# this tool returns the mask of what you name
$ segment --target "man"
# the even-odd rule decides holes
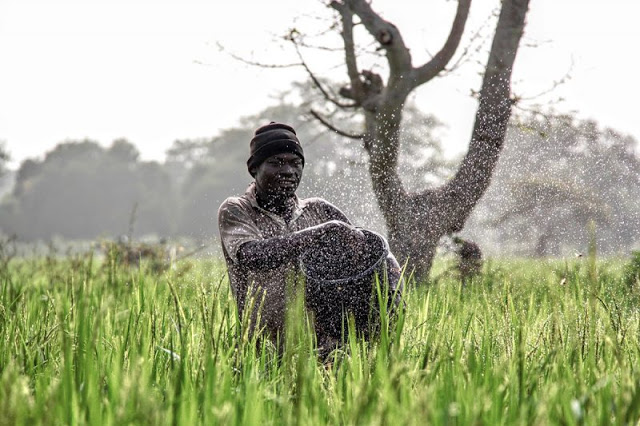
[[[364,234],[354,227],[339,209],[323,199],[317,198],[297,199],[296,191],[301,180],[305,161],[303,150],[293,127],[282,123],[272,122],[257,129],[250,143],[250,156],[247,162],[248,170],[254,180],[243,196],[226,198],[218,210],[218,221],[223,251],[228,269],[231,287],[241,316],[250,314],[254,326],[256,319],[256,308],[249,313],[245,312],[249,298],[253,296],[258,305],[264,296],[259,323],[273,339],[279,334],[282,341],[285,317],[287,279],[299,271],[299,256],[308,250],[329,245],[336,242],[356,240]],[[322,331],[322,324],[315,323],[319,346],[323,345],[327,337]],[[247,294],[250,288],[256,291],[252,294]],[[342,315],[338,306],[336,314]]]

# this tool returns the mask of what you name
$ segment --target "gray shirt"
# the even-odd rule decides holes
[[[229,274],[230,284],[241,315],[244,313],[248,290],[252,288],[256,306],[263,302],[260,319],[261,326],[265,326],[273,335],[284,327],[287,279],[300,272],[297,260],[283,264],[273,269],[253,271],[238,261],[237,253],[240,247],[247,242],[289,235],[297,231],[333,220],[338,220],[349,223],[345,215],[335,206],[320,198],[295,199],[295,208],[291,219],[288,223],[281,217],[260,207],[256,201],[255,184],[251,184],[243,196],[227,198],[220,207],[218,213],[218,221],[222,247]],[[255,309],[252,309],[252,321],[255,321]]]

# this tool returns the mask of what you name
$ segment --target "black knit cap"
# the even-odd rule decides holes
[[[304,166],[304,157],[303,150],[294,129],[289,125],[272,121],[269,124],[262,126],[255,130],[254,136],[250,142],[250,156],[247,161],[247,165],[250,172],[252,168],[257,167],[265,160],[274,155],[284,153],[292,153],[298,155],[302,160]]]

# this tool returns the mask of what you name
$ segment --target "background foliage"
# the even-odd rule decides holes
[[[176,238],[185,237],[202,242],[217,237],[216,210],[225,197],[243,193],[251,178],[246,171],[248,144],[254,128],[271,120],[292,123],[303,142],[307,161],[299,195],[324,197],[344,210],[354,223],[384,233],[384,223],[374,199],[366,167],[366,155],[359,143],[329,132],[300,111],[307,111],[307,100],[316,95],[307,85],[297,85],[283,95],[277,104],[255,115],[242,118],[236,126],[209,138],[174,141],[162,163],[142,161],[135,146],[127,140],[117,140],[106,148],[94,141],[64,141],[41,158],[24,160],[16,172],[5,176],[4,188],[12,177],[15,182],[0,204],[0,231],[24,240],[115,238],[133,232],[134,237]],[[477,241],[486,253],[499,255],[565,256],[586,250],[589,223],[595,223],[598,248],[604,254],[626,253],[640,244],[640,160],[637,140],[610,129],[603,129],[596,122],[549,114],[516,117],[512,122],[505,146],[489,189],[476,208],[461,236]],[[436,117],[425,115],[410,104],[406,109],[399,171],[407,188],[435,187],[452,176],[458,159],[446,157],[439,137],[442,126]],[[356,126],[352,117],[333,117]]]

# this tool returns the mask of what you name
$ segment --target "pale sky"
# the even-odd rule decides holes
[[[234,61],[215,47],[219,42],[235,53],[266,62],[292,62],[296,57],[271,39],[309,20],[295,21],[296,17],[324,11],[320,0],[222,1],[170,0],[0,0],[0,141],[4,141],[13,158],[13,168],[26,158],[39,156],[63,140],[89,138],[106,145],[123,136],[138,146],[144,159],[163,160],[165,151],[175,139],[213,136],[222,128],[233,126],[241,116],[252,114],[273,103],[273,94],[306,77],[302,69],[274,70],[259,69]],[[514,91],[525,96],[545,91],[570,70],[572,78],[541,102],[561,96],[567,100],[556,108],[577,111],[580,117],[592,119],[640,139],[640,123],[635,106],[640,99],[636,55],[640,37],[640,2],[634,0],[532,0],[524,44],[540,44],[537,48],[523,48],[516,62]],[[471,66],[453,76],[428,83],[415,94],[419,105],[449,125],[441,137],[451,152],[462,150],[468,142],[477,103],[467,94],[480,86],[477,69]],[[457,3],[443,0],[373,0],[373,7],[399,26],[417,61],[426,57],[426,50],[436,52],[445,37]],[[467,35],[479,26],[500,0],[474,0]],[[320,68],[336,64],[314,64]]]

